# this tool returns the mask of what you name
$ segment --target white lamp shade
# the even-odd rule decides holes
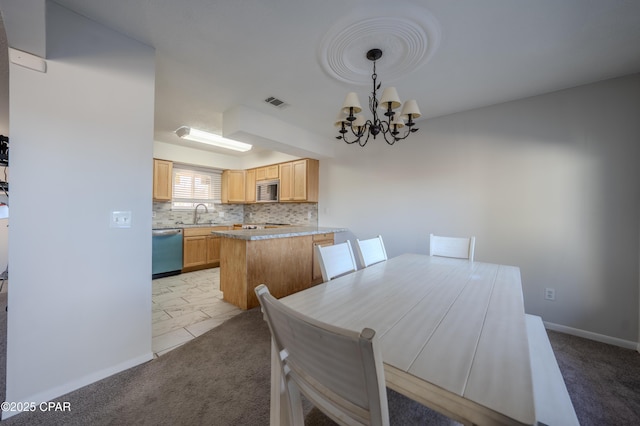
[[[395,87],[386,87],[383,92],[380,103],[380,106],[385,112],[388,108],[388,103],[391,102],[391,109],[395,109],[401,106],[401,102]]]
[[[362,110],[361,106],[359,102],[357,94],[354,92],[350,92],[346,97],[342,107],[342,111],[346,114],[350,114],[350,108],[353,108],[353,113],[355,114],[361,112]]]
[[[396,114],[394,119],[391,123],[391,125],[395,125],[397,130],[398,129],[399,129],[405,126],[405,125],[404,121],[400,115]]]
[[[416,100],[409,100],[407,101],[406,101],[403,107],[401,115],[408,118],[408,115],[411,114],[413,119],[418,118],[422,115],[421,114],[417,104]]]
[[[354,131],[358,132],[360,129],[366,125],[366,121],[364,117],[365,116],[359,115],[357,117],[356,115],[356,120],[352,122],[352,127],[354,127]]]
[[[349,125],[349,121],[347,119],[347,114],[343,113],[345,112],[340,112],[337,117],[335,123],[334,122],[335,127],[341,128],[343,123],[348,126]]]
[[[364,126],[366,122],[366,121],[363,115],[357,115],[355,120],[352,125],[357,126]]]

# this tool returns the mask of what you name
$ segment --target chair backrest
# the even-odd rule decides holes
[[[316,253],[321,270],[324,283],[336,277],[358,270],[350,242],[348,240],[343,243],[325,246],[316,245]]]
[[[384,375],[384,369],[378,341],[374,331],[368,328],[363,329],[361,333],[336,327],[312,319],[286,306],[272,296],[265,284],[255,288],[255,292],[262,307],[262,311],[270,329],[274,345],[278,351],[282,376],[286,384],[293,424],[304,424],[298,391],[304,394],[314,405],[339,424],[356,424],[389,425],[388,408]]]
[[[387,260],[387,255],[382,238],[379,234],[377,237],[369,239],[363,240],[356,239],[356,244],[360,261],[364,267]]]
[[[475,241],[475,237],[462,238],[456,237],[449,237],[437,236],[433,234],[430,234],[430,256],[437,256],[457,258],[468,259],[472,262],[474,259]]]

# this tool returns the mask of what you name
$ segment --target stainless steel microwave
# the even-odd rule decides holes
[[[256,184],[256,202],[277,202],[279,199],[279,180],[269,180],[267,181],[258,181]]]

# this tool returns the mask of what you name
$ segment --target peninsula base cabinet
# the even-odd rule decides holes
[[[187,272],[216,267],[220,265],[221,240],[221,236],[212,235],[210,231],[219,230],[229,230],[228,226],[221,226],[217,227],[209,227],[185,228],[183,235],[183,265],[182,272]]]
[[[265,284],[274,297],[279,298],[304,290],[314,285],[312,281],[313,255],[312,251],[313,235],[257,240],[250,240],[222,237],[220,269],[220,288],[223,293],[223,299],[245,310],[260,306],[253,289],[260,284]]]

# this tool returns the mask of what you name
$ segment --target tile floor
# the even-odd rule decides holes
[[[235,306],[222,300],[222,294],[219,289],[219,268],[212,268],[153,280],[152,313],[152,348],[155,355],[160,356],[221,324],[228,319],[244,311]]]

